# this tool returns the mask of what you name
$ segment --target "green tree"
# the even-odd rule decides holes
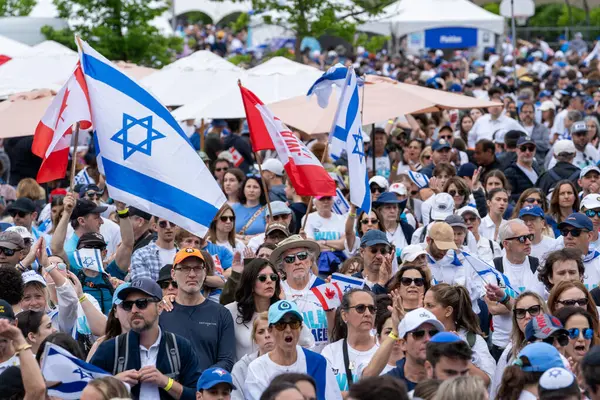
[[[0,16],[27,16],[31,12],[33,8],[36,4],[36,0],[0,0]]]
[[[168,10],[168,5],[165,1],[131,0],[54,0],[60,18],[66,19],[72,22],[71,27],[60,30],[56,30],[49,26],[42,27],[42,32],[48,40],[53,40],[75,49],[74,34],[78,34],[99,52],[111,60],[123,60],[151,67],[161,67],[171,62],[177,52],[182,51],[183,41],[180,37],[164,37],[155,26],[148,23]]]

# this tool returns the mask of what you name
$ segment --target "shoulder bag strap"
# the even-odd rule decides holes
[[[248,221],[242,228],[238,233],[240,235],[245,235],[246,230],[250,227],[253,223],[263,211],[265,208],[265,206],[262,206],[256,211]]]
[[[344,364],[347,378],[348,386],[352,385],[353,381],[353,377],[352,372],[350,366],[349,358],[348,349],[347,339],[343,339],[343,352]]]

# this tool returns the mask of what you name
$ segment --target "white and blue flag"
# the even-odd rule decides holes
[[[365,281],[363,279],[345,275],[340,273],[333,273],[331,277],[331,283],[336,282],[343,293],[345,293],[353,289],[363,289],[365,285]]]
[[[519,293],[512,287],[508,278],[506,275],[499,271],[493,266],[478,258],[473,256],[468,253],[463,251],[464,260],[465,264],[469,264],[480,278],[486,282],[503,287],[508,295],[513,298],[517,297]]]
[[[204,236],[213,218],[226,199],[221,189],[190,143],[186,135],[168,110],[159,101],[133,80],[118,70],[115,66],[86,43],[81,41],[80,55],[89,97],[89,101],[95,133],[94,137],[99,169],[106,177],[106,181],[111,197],[142,210],[170,221],[199,236]]]
[[[339,188],[337,189],[336,190],[336,195],[333,200],[333,212],[339,215],[346,215],[350,210],[350,205]]]
[[[51,343],[46,343],[42,359],[41,371],[47,383],[53,385],[48,388],[48,396],[64,399],[79,399],[83,390],[91,380],[113,375],[91,364],[89,364],[77,358],[61,347]]]
[[[74,257],[76,262],[81,269],[86,269],[94,271],[100,273],[104,272],[102,257],[100,249],[86,248],[82,248],[74,252]]]
[[[336,86],[340,89],[342,89],[346,81],[347,73],[347,68],[338,62],[337,64],[331,67],[319,78],[315,82],[308,91],[307,96],[316,95],[318,104],[321,108],[325,108],[328,106],[330,97],[334,86]]]

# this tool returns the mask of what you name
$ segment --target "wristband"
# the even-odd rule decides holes
[[[397,335],[392,332],[390,332],[388,336],[389,337],[395,340],[397,340],[400,338]]]
[[[499,302],[499,303],[503,304],[507,303],[510,297],[509,297],[508,293],[504,292],[504,296],[503,297]]]
[[[357,216],[356,213],[349,213],[349,217],[355,218]]]
[[[27,350],[27,349],[31,349],[32,346],[30,344],[26,344],[19,347],[20,348],[15,349],[15,355],[19,356],[21,352]]]
[[[122,210],[118,210],[115,212],[119,215],[122,215],[130,213],[129,212],[129,208],[126,208]]]
[[[172,387],[174,383],[174,382],[173,378],[169,378],[167,385],[164,388],[164,390],[168,392]]]
[[[78,302],[79,300],[79,303],[81,303],[87,299],[86,295],[84,294],[79,298]]]

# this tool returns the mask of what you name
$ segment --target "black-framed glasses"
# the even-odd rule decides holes
[[[371,305],[359,304],[357,305],[348,307],[348,309],[355,309],[357,313],[362,314],[363,314],[367,311],[365,310],[369,310],[370,314],[374,315],[376,313],[377,309],[375,305]]]
[[[180,271],[188,276],[193,270],[196,274],[200,274],[202,271],[206,270],[206,266],[202,265],[201,267],[195,267],[197,266],[192,267],[188,266],[179,266],[173,269],[176,271]]]
[[[582,329],[576,328],[570,328],[572,329],[568,329],[570,339],[578,339],[582,333],[584,340],[588,340],[592,339],[593,335],[593,329],[591,328],[586,328]]]
[[[414,282],[414,286],[420,287],[424,286],[425,282],[426,281],[422,278],[416,278],[403,277],[400,281],[401,285],[406,286],[410,286]]]
[[[392,252],[391,248],[390,248],[386,246],[380,247],[376,247],[372,246],[368,248],[373,255],[377,255],[378,253],[384,256],[385,256],[391,253]]]
[[[513,237],[505,239],[506,240],[517,240],[519,243],[524,244],[528,239],[531,243],[532,242],[534,238],[534,234],[529,234],[525,235],[520,235],[522,236]]]
[[[465,193],[462,191],[461,191],[452,190],[448,191],[448,194],[453,197],[458,196],[465,196]]]
[[[150,303],[157,303],[161,301],[160,299],[154,298],[141,298],[133,301],[129,300],[126,300],[121,303],[122,308],[129,313],[132,309],[134,304],[138,309],[143,310],[147,308]]]
[[[279,331],[284,331],[288,325],[292,330],[295,330],[300,329],[302,325],[302,321],[297,320],[295,319],[296,320],[286,321],[280,321],[272,325]]]
[[[564,306],[569,306],[586,307],[588,304],[588,299],[586,298],[581,298],[577,299],[573,299],[559,300],[556,301]]]
[[[362,219],[361,222],[363,225],[370,224],[374,224],[372,225],[378,224],[379,220],[377,219],[372,219],[364,218],[366,219]]]
[[[169,288],[169,286],[171,286],[176,289],[178,288],[178,285],[176,281],[170,280],[166,280],[168,281],[161,281],[159,284],[160,288],[164,290]]]
[[[536,150],[535,146],[531,145],[527,145],[525,146],[521,146],[520,149],[521,152],[527,152],[525,151],[531,152],[535,152]]]
[[[474,223],[477,219],[478,218],[474,216],[472,217],[465,218],[464,217],[465,223],[469,224],[470,223]]]
[[[449,142],[453,139],[453,136],[451,135],[447,135],[449,136],[438,136],[438,139],[443,139]]]
[[[370,192],[373,193],[378,192],[376,193],[381,193],[385,192],[385,189],[378,186],[378,185],[374,185],[370,187]]]
[[[275,273],[270,273],[272,274],[264,274],[258,275],[257,280],[263,283],[267,281],[267,279],[268,279],[273,282],[275,282],[279,280],[279,276]]]
[[[560,231],[560,232],[563,237],[567,237],[569,234],[573,237],[575,238],[579,237],[584,230],[579,228],[574,228],[576,229],[564,229]]]
[[[220,219],[220,221],[224,223],[229,222],[227,221],[234,222],[235,220],[235,216],[221,216]]]
[[[13,256],[19,249],[11,249],[4,247],[0,247],[0,254],[3,254],[9,257]]]
[[[554,345],[555,341],[562,347],[568,345],[569,341],[569,336],[565,334],[560,334],[552,336],[551,336],[541,340],[544,342],[551,345]]]
[[[541,310],[541,306],[540,305],[536,305],[528,308],[516,308],[515,307],[514,312],[516,319],[524,319],[527,313],[532,317],[534,317],[540,314]]]
[[[100,199],[103,194],[102,192],[93,191],[90,191],[86,192],[86,197],[90,199],[91,200],[96,199]]]
[[[600,217],[600,209],[591,209],[585,211],[585,215],[590,218],[592,218],[596,216]]]
[[[228,171],[228,167],[222,167],[220,168],[215,168],[215,170],[213,171],[218,172],[224,171],[226,172]]]
[[[176,225],[173,223],[172,222],[163,220],[158,223],[159,227],[163,229],[167,228],[168,226],[172,228],[176,228]]]
[[[428,334],[430,338],[436,335],[440,331],[435,329],[427,330],[421,329],[423,330],[418,330],[410,332],[414,340],[420,340],[424,338],[426,333],[427,334]]]
[[[288,264],[291,264],[295,262],[296,258],[301,261],[307,260],[308,256],[308,252],[306,251],[302,251],[295,254],[288,255],[283,258],[283,261]]]
[[[524,201],[525,203],[532,204],[534,203],[541,204],[541,200],[540,199],[528,197]]]
[[[20,218],[24,218],[29,215],[31,214],[31,213],[19,210],[13,210],[9,212],[9,215],[14,218],[16,216],[18,216]]]

